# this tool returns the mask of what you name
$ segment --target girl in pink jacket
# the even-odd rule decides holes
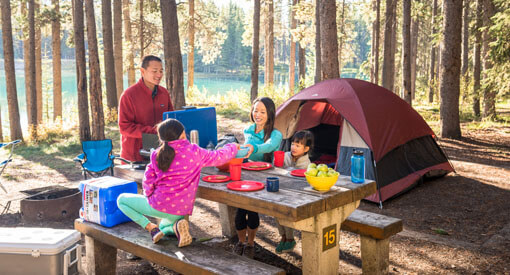
[[[189,142],[186,138],[184,127],[180,122],[174,119],[167,119],[157,125],[158,136],[162,145],[151,154],[151,161],[146,170],[143,181],[143,187],[144,195],[132,194],[121,194],[117,201],[119,209],[135,222],[150,232],[154,243],[158,242],[164,235],[173,234],[177,236],[179,247],[188,245],[193,241],[189,231],[189,225],[184,216],[192,214],[193,207],[199,182],[201,168],[207,166],[218,166],[230,160],[236,155],[239,145],[235,144],[228,144],[216,151],[209,151]],[[159,226],[149,221],[145,216],[157,217],[161,219]]]

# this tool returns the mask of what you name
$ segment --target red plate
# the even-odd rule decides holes
[[[297,169],[292,171],[289,173],[293,176],[300,177],[305,177],[304,173],[305,173],[307,169]]]
[[[225,175],[208,175],[210,176],[205,176],[201,179],[206,182],[217,183],[225,182],[230,181],[230,177]]]
[[[227,184],[227,188],[232,190],[241,191],[253,191],[260,190],[264,188],[264,184],[260,182],[254,181],[235,181]]]
[[[261,170],[265,170],[270,168],[273,166],[269,163],[263,162],[247,162],[242,164],[242,168],[248,170],[254,170],[256,171]]]

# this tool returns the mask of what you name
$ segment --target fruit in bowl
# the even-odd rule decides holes
[[[305,174],[306,179],[309,184],[315,189],[319,191],[327,191],[337,182],[339,175],[338,171],[330,170],[326,169],[326,171],[320,171],[315,168],[308,168]]]

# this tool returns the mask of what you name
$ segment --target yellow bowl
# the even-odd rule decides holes
[[[328,177],[322,177],[310,176],[305,174],[306,179],[311,186],[315,189],[319,191],[327,191],[337,182],[339,175]]]

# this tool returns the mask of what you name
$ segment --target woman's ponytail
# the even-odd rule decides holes
[[[175,149],[168,145],[168,142],[164,142],[157,154],[156,158],[158,167],[161,171],[167,171],[172,163],[175,156]]]
[[[173,119],[167,119],[157,125],[157,130],[160,141],[162,144],[160,147],[156,157],[157,165],[160,170],[166,172],[169,168],[174,160],[175,154],[175,150],[169,144],[169,142],[179,139],[184,130],[184,126],[177,120]]]

